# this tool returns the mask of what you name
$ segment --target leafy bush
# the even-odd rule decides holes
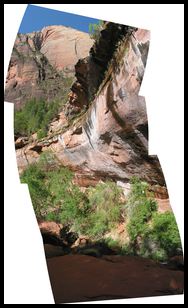
[[[59,167],[52,152],[41,153],[39,162],[28,167],[21,176],[21,182],[28,184],[35,212],[37,217],[58,222],[69,226],[71,230],[79,234],[88,235],[95,241],[104,240],[103,236],[121,221],[123,208],[122,199],[122,190],[114,182],[99,183],[94,187],[88,188],[84,194],[73,182],[74,173],[65,167]],[[130,239],[129,243],[124,244],[110,238],[105,239],[107,246],[112,249],[121,254],[137,254],[157,260],[162,261],[175,254],[180,247],[181,250],[181,243],[177,226],[173,213],[169,212],[163,213],[156,213],[157,206],[155,201],[150,197],[147,196],[147,184],[134,177],[132,183],[131,190],[126,208],[128,221],[127,229]]]
[[[129,235],[131,240],[134,241],[136,240],[138,236],[142,236],[146,233],[148,229],[148,225],[147,222],[151,219],[153,211],[157,210],[156,209],[156,204],[154,200],[150,200],[145,199],[147,200],[142,200],[142,203],[138,204],[138,205],[134,210],[132,214],[131,218],[128,225],[128,229]]]
[[[166,212],[164,213],[156,213],[154,214],[150,225],[145,233],[140,249],[139,254],[145,257],[150,257],[153,259],[160,261],[164,261],[173,255],[177,254],[178,249],[181,249],[181,242],[175,218],[172,212]]]
[[[95,188],[90,188],[88,192],[89,206],[90,210],[90,214],[88,218],[88,228],[85,233],[94,238],[100,238],[109,230],[119,222],[121,217],[121,206],[122,208],[121,199],[122,190],[115,183],[111,182],[104,183],[98,183]]]
[[[59,216],[59,215],[58,211],[50,211],[52,212],[48,212],[45,216],[45,220],[50,221],[54,221],[60,223]]]
[[[127,243],[121,246],[120,254],[123,255],[135,255],[135,253],[133,247],[130,243]]]
[[[71,225],[73,229],[79,231],[82,227],[82,220],[86,218],[87,204],[87,199],[85,195],[81,192],[79,188],[72,183],[73,174],[68,168],[64,167],[60,167],[56,166],[55,169],[51,170],[50,167],[53,162],[54,157],[53,153],[44,153],[42,154],[38,163],[31,165],[25,170],[21,176],[21,182],[28,184],[34,209],[37,217],[42,218],[48,220],[53,220]]]
[[[34,209],[37,217],[40,218],[43,216],[43,212],[46,208],[47,206],[47,202],[49,195],[48,189],[47,188],[44,184],[45,180],[45,173],[39,168],[37,164],[32,164],[34,165],[31,165],[25,170],[21,176],[21,182],[23,183],[27,183],[29,188],[30,193]]]
[[[116,249],[119,250],[121,246],[118,240],[115,240],[110,237],[109,237],[105,239],[105,242],[109,248],[116,250]]]
[[[181,243],[177,226],[174,215],[170,212],[162,213],[156,213],[157,207],[156,201],[152,197],[148,197],[148,187],[147,183],[141,182],[138,178],[134,177],[131,182],[132,183],[131,190],[126,207],[126,211],[129,222],[127,228],[129,234],[130,240],[129,247],[133,247],[134,253],[141,255],[145,257],[150,257],[156,260],[161,261],[165,260],[172,255],[176,254],[178,248],[181,248]]]
[[[48,102],[43,99],[38,99],[34,98],[27,101],[21,110],[15,111],[14,116],[14,126],[15,134],[23,136],[29,136],[34,133],[38,133],[37,134],[38,139],[44,138],[47,134],[48,130],[48,126],[53,119],[58,113],[67,101],[69,91],[73,81],[73,77],[63,77],[59,71],[58,74],[55,68],[53,73],[59,76],[59,77],[52,79],[48,79],[41,81],[40,85],[46,93],[47,97],[51,97],[56,88],[58,92],[58,96],[52,101]],[[60,80],[56,78],[60,78]]]
[[[144,204],[148,204],[148,200],[150,204],[148,205],[147,206],[148,210],[150,207],[150,212],[156,211],[157,207],[157,205],[153,198],[151,192],[149,197],[148,186],[148,185],[146,182],[142,181],[137,177],[133,176],[130,182],[131,184],[131,191],[129,194],[127,202],[125,208],[126,212],[126,216],[131,217],[132,217],[133,214],[135,209]]]
[[[94,239],[99,239],[116,224],[117,224],[121,217],[121,209],[122,205],[120,199],[122,192],[120,188],[115,183],[111,182],[101,183],[94,187],[88,189],[87,193],[81,192],[80,188],[73,184],[73,173],[67,168],[58,166],[51,168],[51,165],[55,159],[53,153],[42,153],[39,161],[37,164],[31,165],[28,168],[21,176],[21,181],[28,184],[33,204],[37,217],[41,217],[48,220],[54,220],[70,226],[73,231],[90,236]]]
[[[159,244],[161,249],[164,249],[168,255],[169,256],[171,256],[177,253],[177,249],[180,248],[181,250],[181,241],[177,225],[174,214],[171,212],[166,212],[164,213],[156,213],[153,218],[152,225],[151,235]]]
[[[152,198],[147,196],[148,183],[140,181],[138,177],[133,177],[131,181],[132,187],[131,185],[131,190],[126,206],[126,214],[129,220],[128,226],[127,227],[130,238],[132,242],[135,242],[138,236],[144,236],[144,235],[148,228],[148,226],[147,222],[151,219],[152,215],[157,209],[157,205],[156,201]]]
[[[27,118],[22,111],[15,111],[14,114],[14,131],[15,135],[22,135],[20,136],[28,135],[27,130],[28,132],[28,125]]]
[[[74,185],[70,185],[69,187],[70,188],[65,190],[65,193],[63,199],[61,199],[61,204],[60,219],[62,223],[65,223],[70,225],[74,231],[82,233],[82,224],[84,224],[85,219],[87,216],[87,199],[84,194],[84,193],[81,192],[79,188]]]
[[[86,194],[82,193],[78,187],[72,184],[69,188],[69,190],[63,193],[61,188],[61,193],[64,195],[60,197],[61,201],[63,196],[63,204],[61,208],[60,218],[62,223],[66,222],[72,225],[73,230],[79,233],[83,234],[88,235],[95,240],[101,238],[120,218],[121,205],[119,199],[121,194],[121,190],[114,183],[108,182],[99,184],[95,187],[89,188]],[[57,191],[55,194],[57,199],[58,194]]]
[[[161,262],[167,260],[168,258],[167,252],[163,249],[159,248],[159,249],[152,253],[153,254],[148,255],[148,257],[150,257],[155,260]]]
[[[80,231],[79,228],[82,218],[84,218],[85,210],[85,204],[87,204],[87,200],[84,195],[77,186],[75,186],[72,182],[73,177],[73,173],[69,169],[64,167],[61,167],[57,169],[47,172],[47,184],[51,199],[51,204],[52,208],[58,209],[58,214],[55,219],[59,221],[64,224],[70,224],[75,231]]]

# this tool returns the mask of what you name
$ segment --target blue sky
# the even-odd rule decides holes
[[[88,32],[89,24],[90,23],[97,23],[99,19],[95,19],[91,18],[64,12],[36,6],[32,5],[28,5],[24,15],[18,32],[21,33],[27,33],[40,30],[44,27],[46,26],[53,25],[62,25],[74,28],[84,32]]]

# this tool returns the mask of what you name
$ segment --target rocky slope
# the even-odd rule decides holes
[[[67,109],[72,108],[77,108],[75,113],[79,112],[76,120],[72,121],[67,128],[67,123],[62,124],[60,130],[54,131],[44,140],[31,142],[17,150],[17,158],[19,171],[21,172],[27,167],[28,163],[32,163],[38,159],[41,153],[47,150],[51,150],[62,165],[66,165],[75,170],[78,183],[82,186],[83,182],[91,181],[101,179],[110,178],[124,183],[128,182],[131,176],[137,175],[153,185],[158,184],[164,187],[165,181],[157,157],[148,155],[148,127],[146,107],[144,98],[138,95],[144,72],[149,44],[149,32],[145,30],[130,29],[125,27],[116,26],[116,36],[115,40],[116,44],[112,48],[112,43],[114,38],[114,27],[109,23],[103,31],[100,38],[90,51],[90,57],[78,62],[76,66],[76,71],[77,81],[73,84]],[[104,51],[104,40],[107,36],[106,48],[112,49],[110,59],[103,55]],[[96,82],[91,82],[88,90],[87,84],[93,75]],[[84,112],[81,117],[80,112]],[[81,97],[85,97],[82,101]]]
[[[14,45],[8,72],[6,83],[5,96],[5,100],[11,102],[15,103],[16,108],[20,108],[30,98],[38,98],[42,97],[49,101],[55,98],[63,99],[63,95],[62,88],[64,84],[64,77],[73,77],[75,72],[74,67],[79,58],[87,56],[92,45],[93,41],[88,34],[69,28],[62,26],[51,26],[43,28],[40,32],[35,32],[27,34],[18,34]]]

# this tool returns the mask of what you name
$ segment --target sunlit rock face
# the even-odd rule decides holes
[[[87,56],[90,49],[93,44],[93,40],[90,38],[89,34],[68,27],[60,26],[49,26],[42,29],[41,34],[41,50],[40,48],[41,53],[45,55],[49,61],[51,65],[55,66],[59,70],[63,70],[68,73],[75,73],[75,65],[79,59]]]
[[[18,34],[13,49],[11,59],[9,65],[6,83],[5,96],[5,100],[11,102],[15,103],[16,110],[17,109],[21,108],[29,98],[38,98],[42,97],[49,101],[57,97],[61,100],[61,89],[63,82],[62,76],[73,77],[75,73],[75,65],[79,59],[88,56],[93,41],[88,34],[74,29],[62,26],[49,26],[44,28],[40,31],[27,34]]]
[[[79,67],[80,75],[76,72],[79,77],[75,82],[80,84],[79,91],[84,92],[84,87],[87,89],[84,77],[82,78],[81,72],[90,79],[95,79],[90,85],[90,92],[95,91],[94,99],[90,102],[91,96],[85,94],[85,101],[86,111],[83,116],[61,133],[52,138],[48,137],[46,140],[29,144],[22,148],[17,150],[17,158],[20,172],[30,163],[39,158],[41,152],[51,149],[61,163],[70,167],[77,172],[79,179],[83,178],[92,179],[102,179],[111,178],[118,181],[128,182],[133,175],[137,175],[152,184],[159,184],[163,186],[165,183],[158,159],[148,155],[148,125],[145,99],[138,95],[144,72],[149,45],[149,32],[145,30],[139,30],[132,28],[122,28],[116,25],[119,35],[115,46],[111,47],[113,51],[110,59],[104,56],[104,64],[102,59],[100,43],[103,47],[103,42],[105,37],[109,37],[109,44],[111,43],[110,36],[114,30],[108,22],[100,40],[91,49],[89,59],[79,61],[75,68]],[[76,105],[83,109],[83,102],[79,102],[81,95],[78,94],[78,88],[72,86],[72,96],[77,97],[77,101],[74,106],[70,98],[70,106],[74,108]],[[93,75],[93,71],[98,72],[99,75]],[[95,60],[100,58],[102,62]],[[40,148],[35,148],[37,144]]]

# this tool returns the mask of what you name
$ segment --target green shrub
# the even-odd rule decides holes
[[[62,223],[67,222],[73,227],[74,231],[87,235],[94,239],[98,239],[102,237],[113,225],[117,223],[120,218],[121,205],[119,199],[121,194],[121,190],[114,183],[109,182],[105,183],[99,184],[95,187],[89,188],[87,194],[83,194],[77,186],[71,185],[69,191],[64,198],[62,209],[60,214]]]
[[[110,237],[109,237],[105,239],[105,242],[109,248],[116,250],[116,249],[119,250],[121,246],[118,240],[115,240]]]
[[[61,201],[62,203],[61,208],[60,219],[62,223],[65,223],[71,225],[74,231],[81,232],[82,232],[82,223],[84,223],[84,219],[86,218],[87,208],[87,199],[86,199],[84,194],[81,192],[79,188],[73,185],[68,188],[70,189],[66,189],[63,199]]]
[[[37,133],[37,139],[41,139],[45,137],[47,134],[47,129],[45,128],[40,129]]]
[[[149,257],[156,260],[161,261],[168,259],[172,255],[176,254],[178,248],[181,248],[181,243],[177,226],[174,215],[170,212],[162,213],[156,213],[157,207],[156,201],[152,197],[148,197],[148,187],[147,183],[141,181],[136,177],[134,177],[131,182],[131,190],[125,209],[127,216],[129,222],[128,223],[127,228],[130,239],[129,247],[133,247],[134,253],[138,254],[144,257]],[[139,244],[138,241],[138,236],[139,238]]]
[[[77,186],[72,183],[73,174],[68,168],[64,167],[60,167],[56,166],[56,168],[52,170],[49,168],[55,159],[53,153],[48,152],[42,154],[38,163],[31,165],[25,170],[21,176],[21,182],[28,184],[34,209],[36,213],[37,217],[42,217],[48,220],[55,220],[64,223],[73,225],[73,227],[78,228],[82,217],[84,217],[86,211],[87,199]]]
[[[148,184],[145,182],[143,182],[136,177],[133,177],[131,181],[131,191],[129,195],[127,203],[125,208],[126,212],[126,216],[128,217],[129,222],[127,228],[130,238],[133,243],[135,242],[138,236],[144,236],[148,229],[148,221],[152,218],[152,214],[157,210],[157,205],[156,201],[152,198],[148,198],[147,195]]]
[[[59,217],[59,213],[56,211],[50,211],[52,212],[48,212],[45,216],[45,220],[50,221],[54,221],[60,223]]]
[[[28,127],[27,118],[24,116],[23,111],[16,111],[14,114],[14,134],[17,135],[27,135],[27,129]]]
[[[88,191],[89,206],[90,214],[88,218],[88,227],[85,233],[94,238],[100,238],[108,231],[112,228],[120,221],[122,204],[121,201],[122,189],[118,187],[115,183],[111,182],[104,183],[98,183],[95,188],[90,188]]]
[[[174,214],[171,212],[167,212],[163,213],[156,213],[153,218],[152,225],[151,235],[159,244],[161,249],[164,249],[168,256],[171,256],[177,253],[177,249],[180,248],[181,250],[181,241],[177,225]]]
[[[123,208],[122,199],[122,190],[114,182],[99,183],[94,187],[88,188],[84,194],[73,182],[74,173],[66,167],[59,167],[53,153],[49,151],[42,153],[38,163],[28,166],[21,176],[21,182],[28,184],[34,209],[37,217],[52,221],[60,222],[70,226],[72,231],[89,236],[95,241],[103,239],[103,236],[121,221]],[[130,238],[130,242],[124,245],[117,240],[109,238],[105,239],[107,246],[115,250],[119,253],[129,255],[135,254],[161,261],[165,260],[176,253],[178,248],[181,248],[181,243],[177,226],[173,213],[169,212],[163,213],[156,213],[157,206],[155,201],[151,198],[147,198],[147,184],[139,180],[134,178],[132,182],[131,190],[126,208],[128,221],[127,230]],[[142,241],[138,243],[138,237]]]
[[[88,221],[87,230],[85,227],[85,233],[94,239],[99,239],[107,232],[109,228],[108,223],[108,219],[105,211],[102,211],[98,212],[98,211],[90,214],[89,218],[88,216]]]
[[[30,165],[21,177],[22,182],[27,183],[30,191],[33,204],[37,217],[41,217],[48,220],[54,220],[61,223],[70,225],[72,230],[81,234],[89,235],[94,239],[99,239],[108,231],[120,221],[121,215],[121,201],[122,190],[113,182],[100,183],[96,187],[88,188],[87,193],[83,193],[78,186],[73,184],[73,172],[67,168],[58,166],[51,168],[51,165],[55,160],[54,154],[50,152],[46,152],[41,154],[38,164]]]
[[[31,165],[25,170],[21,176],[21,182],[23,183],[27,183],[29,188],[30,193],[34,209],[37,217],[40,218],[43,216],[43,212],[44,212],[47,206],[48,196],[49,198],[49,192],[47,188],[44,183],[45,181],[45,173],[39,168],[37,164],[32,164],[34,165]]]
[[[163,249],[159,248],[158,250],[154,252],[150,255],[147,256],[150,257],[154,260],[161,262],[167,260],[168,258],[167,252]]]
[[[135,210],[140,206],[145,207],[144,205],[145,203],[146,207],[149,211],[149,212],[153,212],[156,211],[157,207],[157,204],[153,198],[152,199],[152,193],[150,197],[148,197],[148,185],[146,182],[142,181],[137,177],[133,176],[130,182],[131,184],[131,191],[129,194],[127,202],[125,207],[126,215],[129,219],[130,218],[133,216],[134,210]]]
[[[135,241],[138,236],[144,236],[148,229],[148,221],[151,219],[152,215],[152,214],[156,209],[154,200],[150,200],[145,199],[147,200],[142,200],[142,202],[136,207],[135,207],[127,227],[131,241]]]
[[[49,124],[58,113],[60,108],[60,104],[59,101],[46,102],[42,99],[36,100],[37,99],[33,99],[29,101],[28,101],[21,110],[17,111],[15,111],[14,116],[14,126],[15,134],[20,135],[30,136],[32,134],[36,132],[37,132],[37,137],[40,139],[46,136],[48,131],[48,126]]]
[[[121,255],[132,255],[130,256],[135,255],[135,252],[132,245],[130,244],[132,243],[127,243],[123,245],[122,246],[120,252]]]

